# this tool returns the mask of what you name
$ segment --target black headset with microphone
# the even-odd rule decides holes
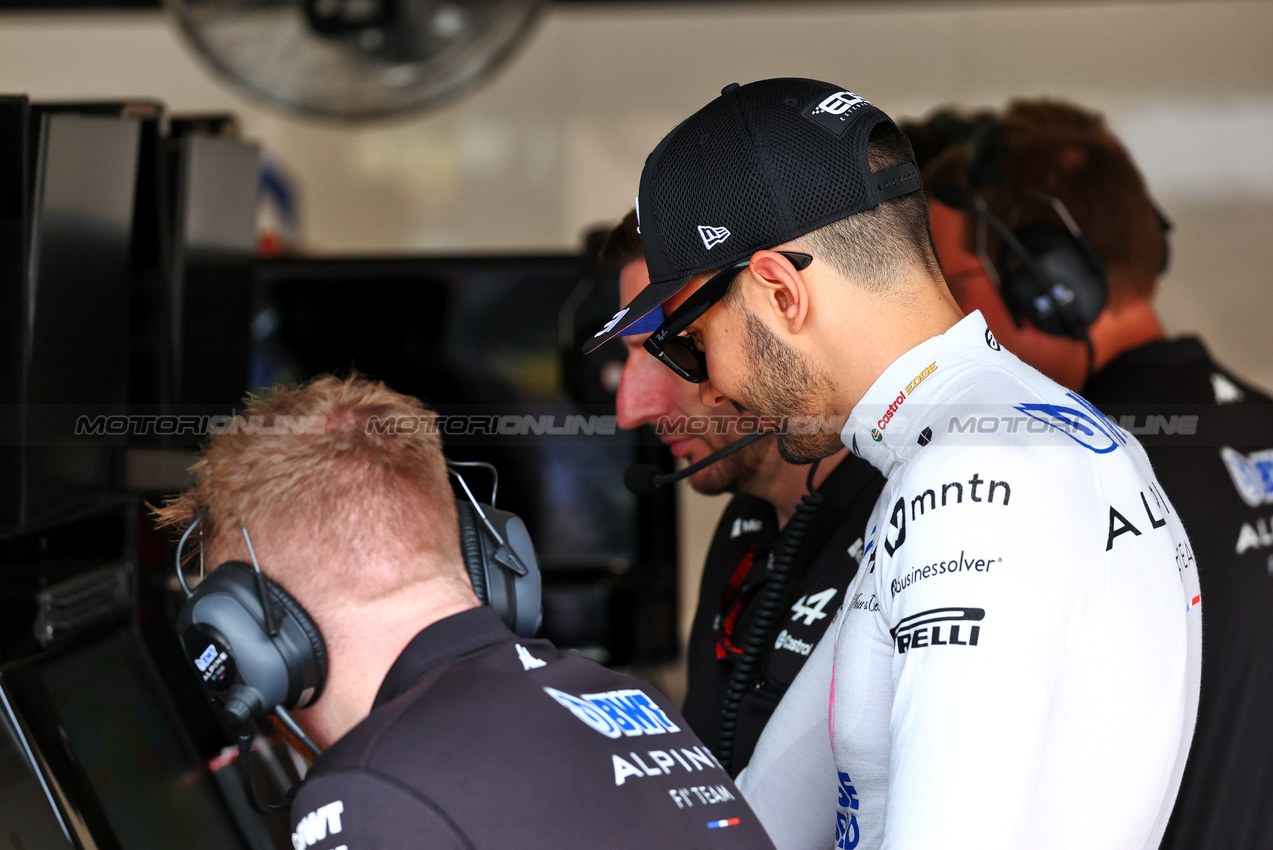
[[[175,623],[181,646],[200,678],[204,690],[238,737],[241,770],[250,801],[259,811],[270,812],[283,808],[261,803],[253,792],[248,761],[254,718],[271,713],[315,755],[322,753],[290,716],[291,710],[311,705],[321,696],[327,677],[327,651],[320,631],[305,610],[285,589],[262,573],[247,528],[240,527],[252,562],[231,561],[218,566],[191,590],[182,571],[182,557],[187,541],[206,516],[206,508],[183,533],[176,551],[176,572],[186,597]],[[542,620],[541,577],[533,544],[523,521],[512,513],[493,508],[499,479],[490,464],[448,462],[448,470],[465,494],[456,503],[461,554],[478,600],[496,609],[505,623],[519,636],[532,637],[538,632]],[[486,466],[495,478],[489,504],[479,503],[456,467]]]
[[[1023,199],[1052,207],[1056,221],[1038,220],[1012,228],[991,213],[976,192],[983,187],[1003,182],[1006,151],[1004,124],[988,114],[962,119],[952,113],[940,113],[929,122],[937,121],[943,137],[952,145],[964,144],[968,152],[965,183],[952,179],[936,181],[930,188],[932,195],[948,206],[973,213],[979,220],[977,251],[988,272],[997,279],[1000,296],[1018,325],[1022,316],[1046,333],[1088,341],[1088,330],[1108,301],[1106,267],[1063,203],[1051,195],[1028,189],[1023,190]],[[1168,235],[1172,225],[1156,205],[1152,205],[1162,233],[1161,273],[1166,271],[1170,257]],[[999,235],[1003,244],[993,261],[985,251],[985,231],[988,226]]]

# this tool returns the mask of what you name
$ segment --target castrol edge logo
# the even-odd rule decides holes
[[[871,436],[874,441],[878,442],[882,440],[883,432],[895,414],[908,397],[912,394],[925,379],[937,370],[938,365],[934,361],[906,385],[904,389],[889,406],[877,424],[876,428],[871,429]]]

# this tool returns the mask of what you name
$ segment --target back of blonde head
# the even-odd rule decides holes
[[[192,469],[193,486],[156,512],[159,526],[183,529],[206,507],[205,543],[211,563],[248,558],[239,526],[247,527],[264,570],[294,593],[332,595],[351,601],[378,599],[436,577],[466,582],[459,554],[455,507],[433,414],[419,400],[394,392],[382,383],[355,375],[344,379],[325,375],[296,387],[280,388],[247,399],[247,406],[229,427],[212,437]],[[383,428],[390,419],[415,423],[410,427]]]

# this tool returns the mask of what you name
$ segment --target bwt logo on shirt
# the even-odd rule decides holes
[[[544,691],[562,706],[570,710],[577,718],[596,731],[612,739],[624,736],[657,735],[681,731],[654,701],[640,689],[631,689],[575,696],[550,687],[543,687]]]
[[[1273,503],[1273,448],[1245,455],[1227,446],[1220,448],[1220,455],[1240,496],[1249,506],[1256,507],[1266,503]]]
[[[970,624],[984,620],[985,609],[950,607],[929,610],[903,618],[890,633],[894,637],[899,654],[926,647],[949,645],[954,646],[977,646],[981,626]]]
[[[299,819],[291,838],[294,850],[304,850],[327,838],[329,834],[334,835],[342,832],[341,815],[343,811],[343,802],[338,800],[320,807]]]

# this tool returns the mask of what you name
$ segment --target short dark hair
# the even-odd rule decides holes
[[[616,226],[608,234],[599,252],[599,258],[602,263],[620,268],[635,260],[643,258],[643,242],[639,233],[636,211],[631,209]]]
[[[852,215],[799,237],[794,242],[808,247],[816,256],[826,260],[840,274],[853,280],[869,291],[884,292],[896,284],[904,273],[917,267],[932,278],[940,279],[941,273],[932,241],[926,200],[922,191],[917,190],[886,201],[871,209]],[[888,122],[882,122],[873,129],[868,146],[868,162],[873,173],[911,161],[912,153],[908,140],[897,127]]]

